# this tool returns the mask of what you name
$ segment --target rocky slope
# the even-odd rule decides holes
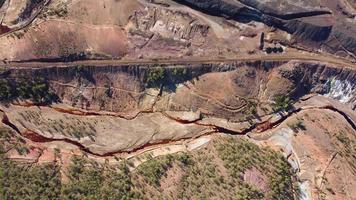
[[[6,33],[7,31],[21,28],[27,25],[33,21],[37,16],[45,5],[49,3],[49,0],[35,0],[21,1],[13,0],[15,1],[6,0],[2,0],[0,3],[0,34]]]
[[[349,93],[348,103],[355,106],[354,98],[356,77],[354,71],[347,69],[335,68],[326,64],[309,62],[291,61],[289,62],[265,62],[235,63],[180,66],[113,66],[95,67],[83,66],[53,67],[34,69],[10,69],[2,73],[1,78],[11,88],[20,87],[19,82],[24,81],[31,81],[26,77],[42,77],[57,97],[56,102],[49,107],[32,107],[29,103],[15,100],[17,106],[1,107],[2,111],[6,114],[5,122],[16,127],[19,133],[26,135],[30,138],[34,134],[38,134],[44,137],[36,140],[69,140],[89,150],[95,154],[112,154],[112,152],[131,151],[151,143],[195,137],[219,131],[236,134],[240,134],[254,129],[256,125],[279,119],[273,119],[273,114],[278,107],[289,106],[291,100],[297,100],[301,97],[310,93],[328,94],[332,89],[331,82],[336,80],[351,83],[351,88],[345,91]],[[45,102],[36,104],[45,106]],[[75,128],[78,123],[83,125]]]
[[[348,180],[336,177],[342,168],[336,167],[346,163],[342,173],[352,176],[355,169],[352,154],[356,127],[355,102],[356,75],[354,70],[324,63],[293,60],[288,62],[257,61],[253,62],[231,62],[216,64],[163,65],[81,66],[74,65],[33,68],[15,67],[3,69],[0,74],[0,90],[2,127],[11,130],[7,135],[1,130],[2,136],[1,143],[8,157],[14,160],[43,163],[56,161],[60,157],[62,168],[70,166],[70,159],[75,155],[84,155],[100,163],[110,163],[115,166],[124,158],[131,160],[134,166],[138,166],[150,159],[141,157],[147,154],[156,156],[194,150],[220,135],[246,136],[261,146],[268,146],[282,151],[297,174],[304,197],[317,197],[323,194],[329,199],[347,199],[353,193],[350,189],[355,183],[354,177]],[[260,176],[258,171],[252,168],[245,172],[244,180],[257,185],[262,191],[266,186],[255,178]],[[343,104],[330,99],[326,96],[341,100]],[[221,196],[227,191],[222,189]],[[156,190],[151,188],[154,196]],[[323,177],[329,178],[326,183]]]
[[[276,148],[280,148],[289,159],[289,161],[298,174],[302,183],[303,199],[351,199],[355,195],[352,189],[355,184],[355,167],[351,158],[354,151],[355,140],[355,111],[348,112],[348,116],[353,116],[353,121],[350,125],[343,116],[333,110],[314,109],[301,112],[291,117],[275,128],[261,134],[252,134],[251,137],[264,144]],[[301,103],[311,106],[314,105],[332,105],[340,110],[347,110],[344,105],[339,102],[328,99],[318,96],[307,100]]]
[[[355,20],[349,17],[354,11],[346,0],[300,1],[296,2],[288,1],[258,1],[214,0],[205,1],[197,0],[157,1],[136,0],[108,1],[104,3],[99,1],[92,0],[86,1],[64,1],[60,0],[44,1],[31,1],[5,1],[0,9],[1,32],[0,39],[1,46],[0,59],[5,61],[24,60],[36,60],[41,59],[52,60],[109,59],[154,59],[202,57],[233,57],[239,54],[264,54],[268,47],[283,47],[282,52],[294,53],[296,48],[321,53],[327,52],[339,56],[355,60]],[[260,37],[264,33],[264,44],[261,49]]]
[[[111,0],[100,1],[94,0],[26,0],[0,0],[0,160],[0,191],[0,199],[23,199],[30,196],[38,199],[81,199],[89,197],[96,199],[199,199],[203,198],[216,199],[353,199],[355,183],[356,81],[355,64],[354,3],[347,0],[313,0],[309,1],[269,0]],[[61,186],[52,188],[47,185]]]
[[[280,1],[276,0],[272,1],[268,1],[220,0],[211,0],[207,1],[195,0],[178,0],[176,1],[216,16],[217,15],[240,21],[259,21],[271,26],[276,27],[296,36],[296,40],[300,41],[302,44],[311,45],[314,43],[322,46],[326,46],[328,50],[334,53],[339,51],[341,47],[355,55],[356,43],[356,39],[352,33],[356,31],[355,29],[354,22],[349,22],[336,19],[337,15],[333,14],[333,10],[327,7],[328,3],[325,1],[325,7],[321,7],[316,1],[301,1],[297,2],[287,1]]]

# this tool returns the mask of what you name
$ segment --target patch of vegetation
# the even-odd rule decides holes
[[[149,69],[147,76],[147,82],[149,86],[154,86],[152,87],[159,86],[161,84],[162,84],[166,77],[166,73],[164,68],[156,67]]]
[[[187,69],[183,68],[174,68],[172,71],[172,75],[177,76],[186,76],[188,72]]]
[[[224,161],[226,168],[230,170],[231,176],[235,178],[241,178],[242,173],[246,170],[252,168],[256,164],[258,165],[264,162],[263,158],[261,156],[263,152],[258,146],[244,140],[240,142],[235,142],[230,139],[217,144],[216,145],[220,158]]]
[[[48,83],[44,78],[40,77],[36,77],[33,81],[24,80],[17,82],[17,88],[16,86],[18,97],[22,99],[29,99],[36,103],[43,103],[47,104],[58,100],[58,98],[55,94],[55,93],[51,91]]]
[[[66,17],[68,14],[68,8],[67,4],[63,2],[60,2],[53,6],[47,7],[46,7],[39,17],[43,19],[49,17],[53,16],[58,17]]]
[[[0,199],[8,200],[37,199],[60,199],[61,187],[60,173],[60,169],[57,165],[53,164],[35,165],[19,164],[9,160],[5,158],[3,154],[0,154]]]
[[[192,161],[191,156],[186,153],[182,153],[180,154],[179,154],[175,157],[177,161],[178,161],[184,166],[186,166],[192,164]]]
[[[296,84],[301,81],[304,75],[303,71],[300,67],[296,67],[291,70],[281,70],[280,72],[283,78],[285,78],[293,81],[294,84]]]
[[[233,139],[227,139],[216,145],[220,158],[224,161],[224,165],[229,171],[230,175],[236,179],[242,179],[242,176],[245,171],[254,167],[265,174],[268,178],[269,193],[265,194],[265,199],[293,199],[293,196],[297,190],[293,180],[295,175],[287,161],[279,154],[269,149],[263,149],[252,143],[245,140],[234,141]]]
[[[54,8],[50,8],[44,13],[44,17],[51,16],[62,17],[66,17],[68,13],[68,8],[66,4],[65,3],[61,3],[59,4]]]
[[[5,153],[5,151],[12,149],[16,150],[18,154],[23,155],[25,155],[29,153],[29,150],[25,144],[25,141],[20,137],[16,135],[9,129],[2,127],[0,127],[0,144],[6,144],[6,150],[4,149],[1,150],[0,153]]]
[[[336,137],[338,140],[339,141],[343,144],[348,147],[351,147],[351,140],[347,137],[345,133],[341,132],[340,131],[337,135],[336,133]]]
[[[9,200],[21,200],[25,199],[34,200],[40,199],[63,200],[104,199],[126,200],[133,199],[142,199],[139,193],[134,192],[129,170],[124,163],[117,167],[104,166],[87,160],[82,157],[73,157],[72,162],[68,169],[67,174],[69,179],[68,183],[62,183],[61,178],[60,167],[54,164],[36,165],[21,164],[5,159],[3,155],[0,155],[0,199]]]
[[[302,119],[297,119],[297,121],[291,124],[287,124],[289,128],[291,128],[293,131],[294,132],[296,133],[300,131],[301,130],[306,130],[306,128]]]
[[[73,157],[72,161],[72,165],[69,167],[68,172],[69,184],[64,184],[62,190],[61,199],[68,199],[72,200],[81,199],[113,199],[117,200],[136,199],[142,199],[139,194],[133,190],[133,185],[131,179],[130,172],[125,161],[116,167],[112,167],[95,163],[82,157]]]
[[[27,100],[31,100],[35,103],[44,104],[49,104],[58,101],[58,97],[50,88],[48,83],[43,77],[37,77],[32,80],[26,79],[21,79],[11,82],[6,79],[0,79],[0,101],[11,101],[15,99]]]
[[[245,114],[252,116],[250,115],[256,115],[257,113],[257,105],[256,103],[251,101],[247,101],[247,111],[246,109]]]
[[[344,131],[341,131],[335,134],[335,135],[337,142],[338,147],[339,145],[339,154],[346,159],[347,162],[350,166],[352,170],[356,173],[356,166],[355,159],[356,149],[355,136],[351,134],[347,135]],[[352,138],[352,139],[350,138],[351,136]]]
[[[12,98],[13,98],[14,93],[13,90],[10,85],[9,81],[5,79],[0,79],[0,101],[8,100]]]
[[[245,183],[243,183],[240,187],[239,191],[238,191],[236,199],[238,200],[255,199],[253,200],[262,199],[260,200],[264,199],[264,195],[263,192],[255,187]]]
[[[221,139],[214,143],[213,147],[186,154],[178,154],[171,158],[167,165],[167,158],[163,156],[155,159],[147,165],[144,164],[139,167],[138,174],[145,174],[144,170],[153,171],[149,176],[153,178],[154,190],[140,181],[136,183],[142,194],[152,199],[237,199],[241,200],[250,199],[294,199],[294,195],[296,191],[295,180],[295,175],[287,161],[278,153],[269,149],[261,148],[245,140],[225,139]],[[268,188],[268,192],[262,192],[259,188],[244,181],[243,176],[246,169],[256,168],[267,177],[266,182]],[[162,178],[167,178],[168,170],[174,170],[174,173],[179,172],[181,177],[173,190],[172,194],[162,194],[163,188],[159,184]]]
[[[146,162],[139,166],[137,170],[145,179],[147,181],[152,185],[159,186],[161,177],[164,176],[167,171],[172,165],[173,160],[173,156],[169,155],[164,157],[160,159],[153,159]]]
[[[288,96],[284,95],[277,95],[274,97],[274,101],[273,108],[275,111],[288,111],[292,107],[290,98]]]
[[[93,141],[95,141],[95,137],[96,133],[95,124],[97,124],[97,120],[93,120],[92,123],[84,120],[69,116],[65,116],[65,118],[59,119],[54,119],[54,120],[44,117],[40,111],[23,111],[18,114],[22,117],[16,120],[20,123],[26,121],[35,125],[38,127],[42,127],[50,133],[60,133],[63,135],[75,137],[78,140],[84,137],[89,137]]]
[[[287,161],[278,153],[269,149],[261,148],[245,140],[238,140],[230,138],[221,138],[206,148],[193,152],[162,156],[156,158],[146,155],[149,160],[132,171],[128,168],[133,169],[133,165],[124,160],[119,160],[120,164],[113,166],[97,163],[83,156],[76,156],[72,158],[72,163],[66,170],[66,175],[68,179],[65,183],[61,182],[59,167],[55,165],[28,166],[23,168],[18,164],[9,161],[1,160],[0,173],[0,191],[2,199],[78,199],[116,199],[120,200],[143,199],[236,199],[240,200],[251,199],[294,199],[293,195],[295,191],[293,183],[294,175]],[[244,181],[243,175],[246,169],[257,168],[267,179],[267,192],[250,183]],[[161,183],[170,184],[170,192],[165,192],[165,186]],[[20,189],[16,188],[15,183],[20,185]]]
[[[105,95],[110,98],[112,98],[113,94],[113,90],[112,90],[110,85],[107,84],[103,87],[107,88],[105,90]]]

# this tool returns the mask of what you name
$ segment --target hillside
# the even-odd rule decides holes
[[[105,0],[0,0],[0,199],[126,199],[214,199],[353,200],[356,195],[355,141],[356,125],[355,1],[345,0],[311,0],[307,1],[273,0]]]

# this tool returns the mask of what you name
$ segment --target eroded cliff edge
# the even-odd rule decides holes
[[[147,145],[196,137],[216,132],[225,132],[231,134],[244,134],[253,130],[263,129],[266,124],[273,123],[281,119],[284,115],[275,115],[281,110],[293,109],[291,105],[301,97],[310,93],[324,95],[331,94],[335,87],[339,87],[338,91],[349,98],[343,100],[355,108],[355,89],[356,75],[353,70],[321,63],[296,61],[282,62],[254,62],[240,62],[216,64],[174,65],[133,65],[92,67],[94,66],[77,66],[49,67],[36,69],[18,68],[5,69],[1,74],[1,78],[4,83],[8,84],[10,91],[19,84],[40,77],[56,97],[54,101],[47,105],[42,101],[33,102],[24,99],[13,97],[8,106],[4,105],[2,109],[6,117],[4,121],[17,128],[18,132],[34,140],[43,141],[57,140],[62,141],[69,141],[94,154],[106,155],[118,152],[131,151]],[[335,81],[341,82],[345,86],[335,85]],[[30,100],[33,94],[28,94]],[[334,93],[333,97],[340,98]]]

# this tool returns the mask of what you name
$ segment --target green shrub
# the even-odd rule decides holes
[[[156,68],[149,69],[147,77],[147,83],[151,86],[156,86],[160,84],[164,81],[165,77],[165,69],[158,67],[154,67]]]
[[[52,102],[58,101],[57,95],[53,92],[51,90],[48,83],[43,77],[37,77],[32,80],[26,79],[16,80],[12,86],[9,81],[5,79],[0,79],[0,101],[10,101],[14,99],[19,98],[25,100],[30,100],[36,103],[41,103],[48,104]]]
[[[5,159],[3,155],[0,155],[0,199],[8,200],[33,199],[54,199],[52,200],[60,199],[61,186],[60,173],[60,169],[57,165],[53,164],[36,165],[32,166],[24,164],[18,164],[12,161]]]
[[[245,183],[242,183],[240,187],[237,194],[237,198],[235,199],[240,200],[253,199],[255,200],[262,199],[260,200],[264,199],[264,194],[258,189],[252,186]]]
[[[63,185],[61,196],[61,199],[75,200],[88,199],[110,199],[121,200],[134,199],[132,198],[139,195],[133,191],[130,173],[125,162],[121,163],[118,167],[103,166],[85,159],[85,158],[76,156],[72,158],[72,163],[69,168],[67,174],[69,179],[70,179],[69,183]]]
[[[187,165],[188,165],[192,163],[191,157],[186,153],[182,153],[178,155],[177,156],[177,160],[181,162],[182,164],[186,166]]]
[[[290,109],[291,107],[291,101],[289,97],[285,95],[277,95],[274,97],[274,101],[275,101],[273,105],[273,109],[276,111],[284,111],[282,110],[286,111]]]
[[[254,144],[245,140],[241,140],[237,141],[231,138],[230,139],[226,139],[216,145],[219,156],[224,162],[224,166],[229,170],[231,176],[237,179],[242,179],[242,176],[245,170],[255,167],[262,172],[268,177],[268,184],[270,192],[264,195],[268,199],[293,199],[294,192],[298,190],[294,184],[293,179],[295,175],[286,159],[281,155],[272,150],[261,148]],[[257,200],[262,197],[260,192],[248,186],[247,187],[246,195],[250,195],[255,196]],[[240,199],[246,199],[246,196],[239,193]]]
[[[9,100],[13,97],[14,93],[11,87],[9,82],[5,79],[0,79],[0,100]]]
[[[138,172],[145,177],[146,181],[148,181],[151,185],[158,186],[159,186],[161,177],[165,175],[167,170],[172,166],[173,158],[173,156],[166,156],[161,159],[153,159],[146,162],[142,164],[138,167]]]
[[[44,165],[30,165],[20,164],[7,160],[0,154],[0,199],[59,199],[63,200],[102,199],[128,200],[133,199],[270,199],[293,199],[296,192],[294,183],[295,175],[287,161],[282,155],[268,148],[262,148],[246,140],[237,140],[233,138],[221,138],[210,146],[193,152],[162,156],[155,158],[145,156],[151,159],[134,169],[132,164],[129,171],[129,164],[125,159],[116,165],[99,164],[83,156],[74,156],[69,166],[65,171],[68,179],[65,183],[61,182],[60,168],[56,164]],[[244,182],[243,175],[246,169],[250,169],[253,167],[260,171],[266,178],[267,190],[263,192],[254,185]],[[174,187],[171,194],[166,194],[160,184],[162,177],[166,175],[168,170],[175,173],[174,180],[179,182],[169,187]],[[6,138],[10,137],[8,133],[2,134]],[[0,144],[0,152],[2,148]]]
[[[240,178],[242,173],[247,169],[248,169],[255,165],[260,165],[254,158],[259,158],[262,153],[261,149],[258,148],[258,146],[245,140],[237,141],[232,140],[234,139],[230,139],[216,145],[218,152],[220,158],[224,161],[224,165],[230,170],[230,174],[235,178]]]
[[[177,76],[183,76],[187,75],[187,69],[183,68],[174,68],[172,71],[172,75]]]
[[[306,128],[302,120],[301,119],[297,119],[297,121],[291,124],[286,124],[296,133],[300,131],[298,130],[306,130]]]

